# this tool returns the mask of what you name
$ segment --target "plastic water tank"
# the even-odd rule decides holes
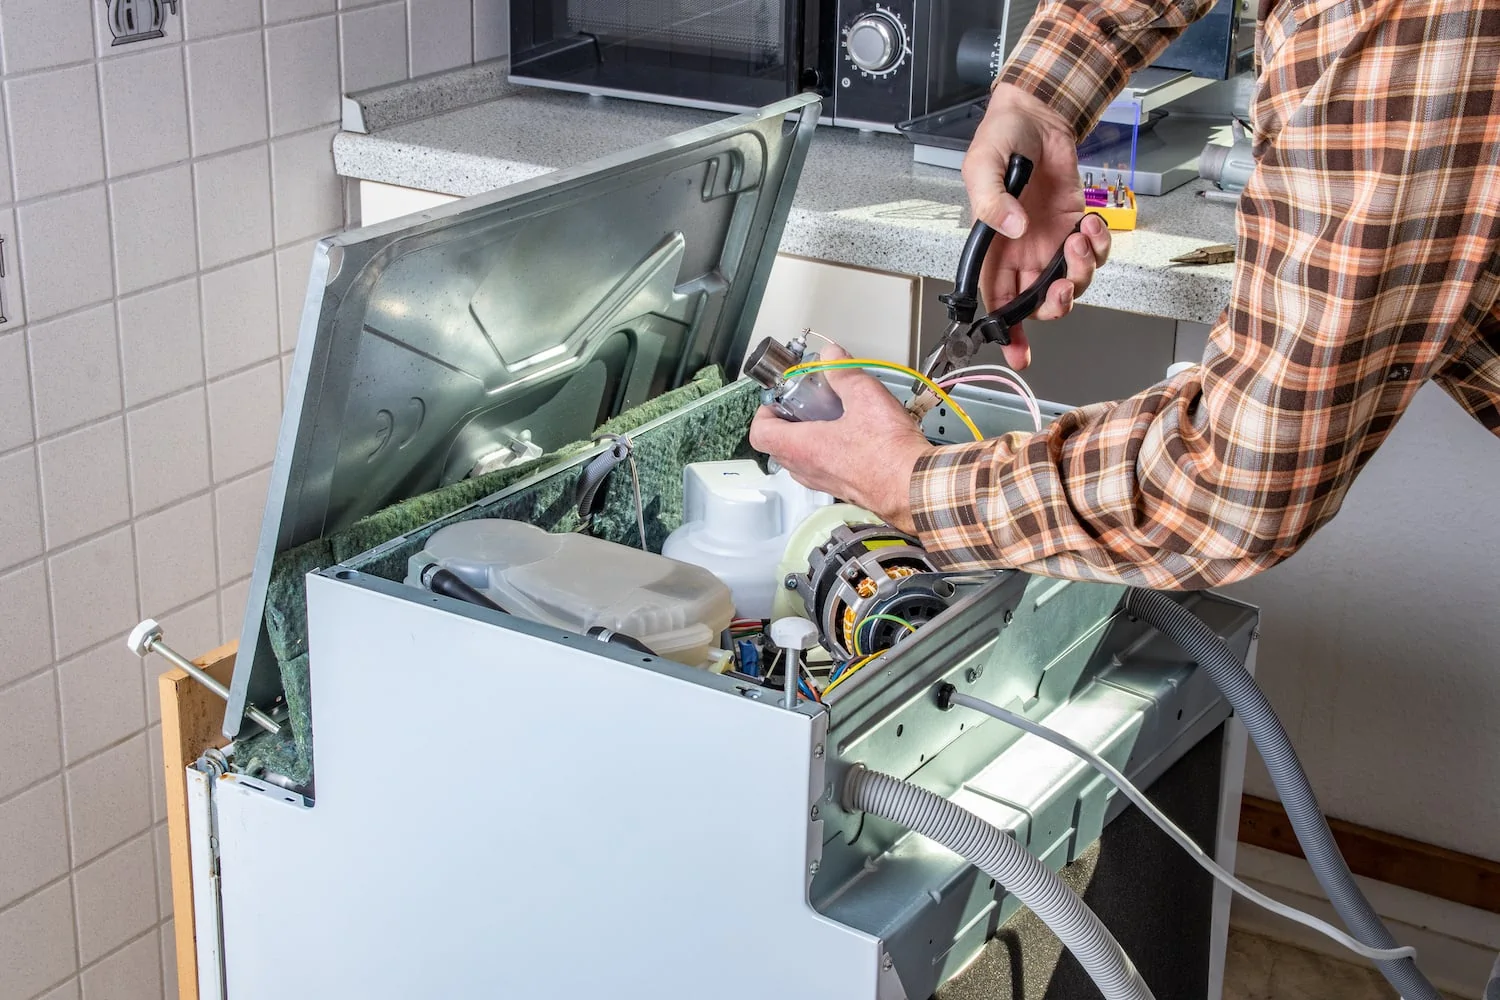
[[[550,533],[528,523],[501,519],[477,519],[444,527],[432,535],[421,552],[409,559],[407,582],[417,586],[423,568],[437,562],[516,615],[582,634],[597,625],[636,639],[659,655],[693,666],[709,666],[721,634],[729,625],[734,610],[728,588],[703,568],[579,533]]]
[[[833,497],[798,485],[784,469],[769,475],[751,460],[689,464],[684,470],[684,523],[664,541],[663,555],[708,569],[731,589],[737,616],[761,620],[771,616],[773,599],[780,583],[775,573],[790,534],[810,513],[833,504]]]

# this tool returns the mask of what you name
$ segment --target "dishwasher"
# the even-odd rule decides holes
[[[223,730],[229,741],[187,769],[199,996],[232,1000],[443,997],[877,1000],[1096,996],[1076,961],[1018,898],[957,853],[851,804],[841,791],[853,769],[875,769],[964,807],[1057,873],[1095,910],[1161,997],[1219,997],[1230,900],[1086,763],[1011,726],[946,704],[935,692],[963,692],[1048,724],[1116,764],[1226,866],[1233,862],[1245,741],[1224,700],[1184,652],[1129,611],[1126,587],[1045,579],[1014,571],[942,574],[925,562],[918,542],[853,506],[794,487],[747,444],[763,389],[742,374],[760,301],[819,117],[816,97],[799,97],[523,183],[323,240],[316,248]],[[1254,607],[1206,592],[1174,596],[1252,664],[1259,617]],[[953,395],[988,437],[1031,426],[1017,396],[966,385]],[[943,405],[924,416],[927,437],[945,443],[964,430]],[[783,645],[772,634],[783,620],[807,626],[807,640]],[[854,653],[878,655],[844,677]],[[883,375],[896,396],[912,387]]]

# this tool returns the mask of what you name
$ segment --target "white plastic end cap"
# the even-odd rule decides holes
[[[149,644],[161,638],[163,633],[160,624],[153,619],[146,619],[138,624],[131,632],[127,639],[127,645],[137,656],[144,656],[150,652]]]
[[[1171,378],[1184,371],[1186,371],[1196,366],[1197,362],[1178,362],[1169,366],[1166,370],[1166,378]]]
[[[774,620],[770,626],[770,638],[777,647],[784,649],[807,650],[817,644],[819,635],[816,625],[806,618],[791,616]]]

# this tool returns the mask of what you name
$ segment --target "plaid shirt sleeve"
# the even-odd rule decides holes
[[[1186,28],[1212,8],[1216,0],[1052,0],[1041,5],[996,78],[996,83],[1009,83],[1036,96],[1072,124],[1077,140],[1083,140],[1135,70],[1149,64]]]
[[[1229,305],[1213,329],[1203,363],[1124,401],[1093,405],[1065,415],[1039,434],[940,448],[919,462],[910,489],[915,524],[930,556],[943,568],[1015,567],[1047,576],[1125,583],[1162,589],[1200,589],[1247,577],[1288,557],[1336,514],[1350,485],[1426,382],[1435,382],[1491,431],[1500,434],[1500,7],[1425,0],[1295,0],[1280,4],[1261,30],[1261,82],[1252,110],[1258,165],[1238,208],[1236,272]],[[1091,29],[1077,42],[1046,36],[1060,53],[1095,37]]]

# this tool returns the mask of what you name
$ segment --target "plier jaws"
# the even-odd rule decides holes
[[[1033,283],[1008,303],[976,319],[979,301],[978,288],[985,257],[996,231],[981,221],[975,223],[960,257],[953,291],[939,297],[947,310],[949,322],[937,345],[922,362],[921,374],[934,383],[955,370],[967,366],[985,343],[1010,344],[1011,330],[1039,309],[1051,284],[1067,276],[1067,264],[1065,252],[1066,240]],[[1026,157],[1014,153],[1009,161],[1005,182],[1007,192],[1018,198],[1031,175],[1033,165]],[[913,388],[915,394],[906,408],[919,421],[939,400],[925,383],[919,382]],[[1086,213],[1072,231],[1079,232]]]

